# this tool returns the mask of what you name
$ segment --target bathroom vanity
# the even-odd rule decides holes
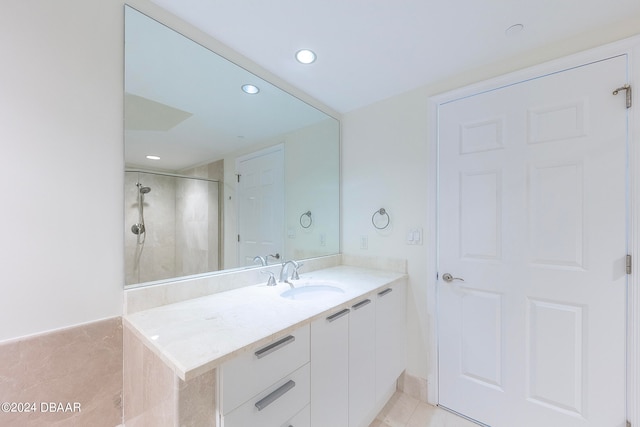
[[[269,286],[263,283],[141,311],[125,316],[125,421],[127,426],[151,419],[155,425],[237,427],[260,426],[367,427],[394,392],[397,380],[406,365],[406,342],[405,323],[407,278],[405,274],[350,266],[338,266],[304,274],[296,281]]]

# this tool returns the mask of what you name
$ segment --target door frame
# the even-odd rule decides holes
[[[640,35],[503,75],[446,92],[429,98],[429,106],[428,121],[429,125],[427,166],[430,174],[427,186],[427,200],[430,202],[426,219],[428,234],[436,237],[427,241],[427,308],[428,318],[433,320],[427,325],[426,338],[428,359],[427,364],[427,399],[430,404],[437,405],[439,401],[438,390],[439,381],[438,374],[437,295],[438,241],[437,215],[438,205],[438,110],[440,105],[458,99],[497,89],[547,75],[617,56],[627,55],[628,67],[628,80],[635,94],[633,107],[628,112],[629,169],[628,204],[627,210],[628,220],[628,253],[633,256],[632,274],[628,276],[627,306],[627,420],[634,426],[640,425],[640,275],[638,271],[640,267],[640,149],[635,142],[634,135],[640,135],[640,93],[637,89],[640,85]],[[624,105],[624,94],[619,101]],[[628,82],[619,82],[621,86]]]

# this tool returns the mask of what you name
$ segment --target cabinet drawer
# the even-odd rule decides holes
[[[310,427],[310,405],[307,405],[306,407],[292,418],[284,423],[281,427]]]
[[[266,389],[223,417],[223,427],[246,427],[250,426],[273,427],[290,426],[299,427],[295,424],[286,422],[298,419],[300,426],[304,427],[305,415],[299,413],[310,403],[310,387],[309,364],[307,364],[297,370]]]
[[[227,414],[274,383],[292,372],[309,361],[309,326],[307,325],[289,334],[281,335],[272,342],[253,351],[247,352],[223,364],[220,369],[221,377],[221,408],[222,414]]]

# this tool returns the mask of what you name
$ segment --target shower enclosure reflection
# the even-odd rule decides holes
[[[127,285],[148,282],[218,270],[221,268],[221,239],[220,214],[221,210],[219,181],[208,179],[152,172],[130,170],[125,172],[125,198],[126,202],[125,217],[125,279]]]

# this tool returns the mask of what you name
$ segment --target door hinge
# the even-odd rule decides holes
[[[237,241],[240,242],[240,236],[238,233],[237,237]]]
[[[239,183],[240,181],[240,177],[241,175],[240,174],[236,174],[237,178],[237,182]]]
[[[618,95],[618,93],[623,89],[626,93],[626,107],[627,109],[631,108],[632,104],[632,89],[630,85],[629,84],[625,84],[624,86],[618,88],[613,91],[613,95]]]
[[[631,274],[632,272],[632,257],[631,255],[627,255],[626,258],[626,264],[625,262],[626,268],[626,274]]]

